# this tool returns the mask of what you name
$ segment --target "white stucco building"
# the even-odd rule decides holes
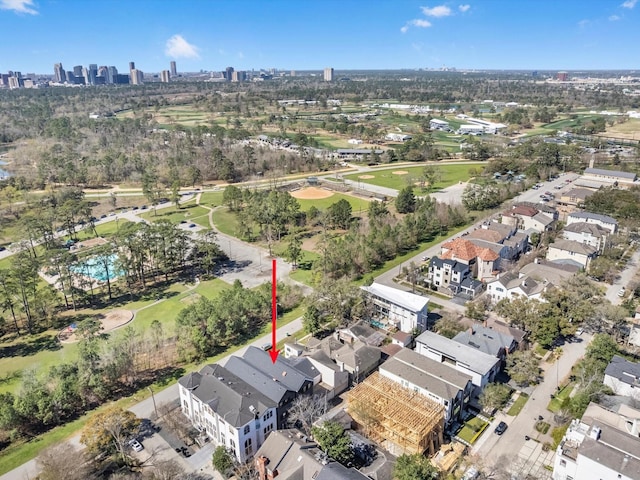
[[[382,323],[386,323],[394,326],[400,330],[409,333],[416,329],[423,332],[427,327],[428,305],[429,299],[425,297],[400,290],[377,283],[371,284],[373,285],[360,287],[368,294],[374,305],[377,317]]]

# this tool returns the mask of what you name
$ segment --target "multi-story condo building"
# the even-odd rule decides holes
[[[324,81],[331,82],[334,80],[334,69],[330,67],[328,67],[324,69],[324,73],[323,78],[324,76]]]

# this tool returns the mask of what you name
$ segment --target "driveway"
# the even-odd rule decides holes
[[[512,417],[500,412],[496,416],[494,420],[480,440],[472,449],[472,453],[483,459],[489,464],[497,464],[499,457],[514,458],[521,456],[527,460],[514,465],[521,471],[533,468],[530,462],[535,462],[540,457],[540,452],[532,457],[534,440],[527,441],[523,438],[527,435],[534,439],[539,439],[540,445],[545,442],[550,441],[550,431],[544,436],[534,429],[534,425],[540,415],[553,427],[552,414],[546,408],[550,400],[551,395],[556,392],[558,385],[562,385],[569,375],[572,367],[584,354],[592,336],[583,333],[579,342],[567,343],[562,346],[563,354],[559,360],[550,364],[545,362],[541,365],[544,377],[541,383],[534,388],[528,400],[519,415]],[[501,437],[493,433],[494,429],[501,420],[510,425]]]

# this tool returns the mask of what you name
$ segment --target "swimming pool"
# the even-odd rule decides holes
[[[96,257],[91,257],[76,266],[72,267],[72,270],[77,273],[83,274],[95,280],[101,281],[112,280],[121,276],[124,275],[124,271],[116,267],[117,255],[114,254],[107,257],[108,277],[104,262]]]

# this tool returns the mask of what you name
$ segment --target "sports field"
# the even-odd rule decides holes
[[[343,176],[349,180],[400,190],[409,185],[415,185],[421,177],[424,166],[418,166],[414,167],[398,167],[382,170],[374,170],[363,173],[357,173]],[[467,181],[471,176],[468,171],[472,168],[477,168],[482,163],[476,163],[435,165],[436,169],[440,172],[440,180],[435,183],[434,190],[438,190],[457,183]]]

